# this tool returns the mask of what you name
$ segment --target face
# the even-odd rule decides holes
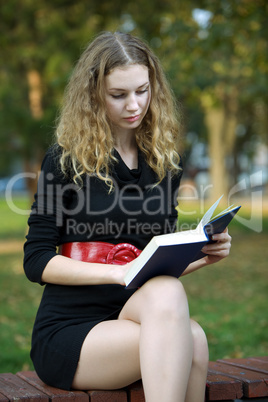
[[[127,132],[132,131],[140,125],[148,109],[151,95],[148,68],[145,66],[136,64],[136,65],[125,66],[116,68],[109,73],[105,78],[105,99],[107,114],[112,124],[113,128],[114,134],[121,132]]]

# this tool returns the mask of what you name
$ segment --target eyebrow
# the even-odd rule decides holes
[[[109,88],[110,91],[126,91],[126,89],[124,88]],[[143,84],[136,88],[139,89],[147,85],[149,86],[149,82],[147,82]]]

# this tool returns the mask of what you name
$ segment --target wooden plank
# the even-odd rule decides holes
[[[258,357],[251,357],[255,360],[263,361],[267,363],[268,363],[268,356],[260,356]]]
[[[206,401],[234,400],[243,396],[242,382],[236,379],[225,376],[221,374],[215,374],[215,373],[208,371],[206,390]]]
[[[0,375],[0,393],[7,397],[11,401],[25,401],[30,400],[32,402],[49,401],[49,397],[42,392],[15,375],[10,373],[4,373]]]
[[[86,392],[78,391],[69,391],[63,390],[46,385],[42,380],[40,380],[35,371],[25,371],[23,372],[17,372],[17,376],[38,389],[48,396],[51,401],[56,402],[62,402],[63,399],[67,401],[67,400],[71,400],[74,402],[89,402],[89,397]]]
[[[264,397],[260,398],[256,398],[244,399],[237,399],[234,401],[222,401],[225,402],[247,402],[245,401],[250,402],[268,402],[268,398]]]
[[[98,390],[88,391],[88,393],[90,397],[90,402],[127,402],[127,394],[126,390],[123,389],[107,391]]]
[[[250,398],[257,397],[261,397],[268,396],[268,375],[254,371],[221,363],[215,362],[209,362],[209,370],[216,374],[222,374],[242,381],[243,385],[243,390],[244,396]]]
[[[142,383],[142,381],[141,380],[134,383],[127,387],[128,391],[129,401],[134,402],[145,402],[145,398]]]
[[[263,360],[260,360],[256,358],[246,358],[242,359],[220,359],[216,361],[218,362],[235,366],[259,372],[266,374],[268,374],[268,359],[267,357],[267,361]]]
[[[7,397],[0,393],[0,402],[9,402],[9,399]]]

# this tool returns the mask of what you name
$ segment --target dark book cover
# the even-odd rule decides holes
[[[130,283],[126,288],[135,288],[139,287],[151,278],[162,275],[166,275],[170,276],[179,277],[183,272],[189,264],[195,257],[195,256],[206,243],[206,241],[201,242],[185,244],[171,245],[162,245],[160,246]]]
[[[206,243],[211,243],[215,242],[210,237],[214,234],[222,233],[224,230],[229,224],[238,211],[241,207],[242,206],[239,206],[234,209],[221,216],[217,217],[214,218],[216,219],[212,219],[209,223],[204,226],[204,230],[208,238],[208,242]],[[204,257],[206,254],[200,251],[196,256],[193,261],[195,261],[199,259]]]
[[[191,262],[195,261],[205,256],[201,251],[204,245],[214,241],[210,238],[214,234],[223,232],[240,208],[241,207],[230,207],[211,220],[211,217],[222,197],[220,197],[210,208],[203,217],[196,229],[192,231],[191,230],[179,232],[172,235],[168,235],[155,236],[148,244],[125,276],[126,288],[137,288],[153,277],[163,275],[173,276],[178,278]]]

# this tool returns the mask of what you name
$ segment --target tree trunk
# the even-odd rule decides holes
[[[40,73],[36,70],[33,69],[28,72],[27,77],[29,91],[28,95],[29,99],[29,106],[33,119],[38,120],[42,119],[44,113],[42,105],[42,82]],[[38,174],[40,169],[41,162],[40,157],[40,150],[37,144],[33,141],[32,143],[35,148],[33,153],[34,157],[33,160],[28,158],[24,162],[24,166],[25,172],[32,175],[26,181],[30,197],[32,199],[37,187]]]
[[[30,70],[27,75],[28,84],[29,88],[29,102],[31,113],[34,119],[40,119],[43,117],[42,98],[42,84],[41,77],[40,73],[36,70]]]
[[[224,138],[226,123],[226,118],[225,112],[223,108],[205,107],[205,120],[208,130],[209,153],[210,159],[210,176],[212,187],[210,193],[210,197],[214,200],[218,198],[224,194],[225,199],[227,199],[228,185],[228,175],[225,163],[225,143]]]

